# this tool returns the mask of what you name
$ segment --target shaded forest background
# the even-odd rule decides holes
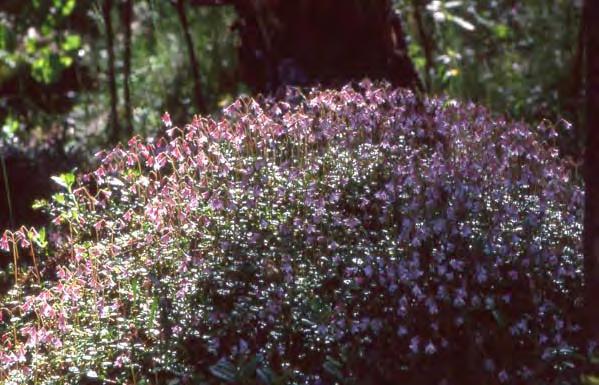
[[[0,227],[24,223],[38,223],[44,219],[28,209],[35,197],[47,196],[52,187],[47,176],[85,164],[93,153],[106,144],[137,134],[150,137],[159,133],[161,113],[168,110],[175,123],[185,123],[194,113],[206,112],[215,113],[239,94],[274,90],[279,85],[267,71],[287,78],[282,83],[301,84],[306,75],[295,68],[292,60],[281,60],[275,69],[268,69],[268,63],[252,63],[248,58],[249,36],[258,35],[264,31],[251,31],[239,16],[240,11],[254,2],[233,6],[221,1],[118,1],[35,0],[22,2],[6,1],[0,7],[0,140],[3,168]],[[511,118],[537,124],[543,120],[559,126],[564,155],[576,158],[580,151],[582,57],[580,39],[581,2],[559,1],[451,1],[398,0],[391,3],[398,16],[407,53],[419,75],[420,89],[433,94],[444,92],[458,99],[475,101]],[[272,28],[277,23],[265,17],[255,25]],[[342,13],[343,6],[333,3],[332,9],[340,17],[352,17]],[[269,2],[255,2],[267,8]],[[238,62],[245,59],[246,68]]]

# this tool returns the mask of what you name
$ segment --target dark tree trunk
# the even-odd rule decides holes
[[[131,137],[133,133],[133,124],[131,100],[130,89],[131,59],[131,39],[133,15],[133,0],[125,0],[122,9],[122,19],[124,27],[124,94],[126,134]]]
[[[414,16],[418,30],[418,34],[425,58],[425,71],[424,78],[426,91],[430,92],[432,88],[432,82],[431,73],[433,69],[433,60],[434,42],[429,29],[426,25],[424,11],[427,1],[419,0],[413,0],[412,4],[414,9]]]
[[[198,59],[196,56],[192,37],[189,29],[189,25],[185,8],[185,0],[175,0],[174,4],[183,30],[185,40],[187,47],[194,85],[194,94],[196,105],[200,113],[206,112],[206,106],[202,90]]]
[[[110,128],[109,137],[112,142],[117,142],[120,132],[117,109],[118,102],[116,84],[115,66],[114,37],[111,16],[111,12],[113,5],[112,0],[104,0],[102,8],[103,18],[105,26],[106,40],[108,55],[108,78],[110,98]]]
[[[255,92],[272,92],[285,85],[304,85],[321,84],[327,86],[336,86],[352,80],[359,80],[365,77],[373,79],[386,79],[397,86],[420,88],[420,82],[413,65],[408,56],[401,21],[392,8],[390,0],[293,0],[233,0],[228,3],[235,5],[239,18],[236,28],[240,31],[241,45],[239,50],[242,78]],[[222,0],[212,5],[223,4]]]
[[[584,248],[585,257],[584,262],[587,325],[589,336],[594,342],[599,342],[599,21],[599,0],[585,0],[583,27],[585,36],[586,70],[586,121],[585,176]]]

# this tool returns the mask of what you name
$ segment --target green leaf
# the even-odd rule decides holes
[[[30,237],[37,246],[43,249],[47,248],[46,232],[45,228],[41,228],[37,234],[33,233],[29,234]]]
[[[271,369],[267,368],[257,368],[256,373],[259,383],[265,385],[273,385],[274,383],[274,375]]]
[[[86,372],[86,376],[89,378],[95,379],[98,378],[98,373],[91,369]]]
[[[338,380],[343,380],[343,375],[341,371],[342,367],[341,363],[328,356],[327,357],[325,362],[323,365],[324,370],[330,374]]]
[[[48,207],[49,203],[44,199],[36,199],[32,204],[32,209],[37,210],[42,209]]]
[[[78,35],[74,34],[70,34],[65,37],[65,38],[61,46],[63,50],[68,51],[73,51],[79,49],[81,46],[81,37]]]
[[[61,12],[63,16],[67,16],[71,14],[73,11],[76,5],[76,0],[65,0],[67,1],[63,1]]]
[[[159,305],[158,297],[154,296],[152,304],[150,306],[150,313],[148,322],[148,326],[149,328],[153,328],[157,313]]]
[[[131,281],[131,288],[133,295],[133,299],[136,303],[138,301],[140,293],[139,287],[139,283],[137,279],[133,278]]]
[[[443,4],[443,7],[447,9],[454,8],[458,7],[462,5],[462,1],[448,1]]]
[[[448,20],[453,22],[459,26],[466,30],[471,31],[475,30],[475,26],[470,22],[459,16],[450,14],[446,14],[446,16]]]
[[[0,24],[0,50],[6,50],[7,48],[7,38],[8,32],[6,26],[5,26],[2,24]]]
[[[60,56],[46,49],[41,51],[41,56],[34,60],[32,64],[32,76],[36,81],[47,84],[54,82],[58,78],[60,71],[66,66],[61,61]]]
[[[60,58],[60,64],[65,68],[70,66],[73,62],[73,58],[69,56],[63,55],[61,55]]]
[[[119,179],[115,177],[110,176],[106,178],[106,182],[111,185],[118,188],[125,187],[125,183]]]
[[[13,138],[17,132],[20,126],[19,121],[10,116],[6,118],[2,127],[2,134],[1,136],[6,138],[9,139]]]
[[[231,363],[225,360],[220,360],[217,364],[210,366],[210,372],[216,377],[228,383],[234,383],[236,380],[236,376],[237,370],[235,366]]]
[[[65,174],[61,174],[61,175],[64,179],[70,188],[75,182],[76,178],[74,173],[63,173]]]
[[[500,39],[506,39],[508,38],[510,33],[510,29],[507,25],[503,24],[496,24],[498,25],[494,26],[493,31],[496,37]]]
[[[52,196],[52,199],[59,204],[64,204],[66,201],[65,194],[63,193],[57,193]]]
[[[35,53],[37,49],[37,39],[29,37],[26,37],[24,41],[25,51],[26,53],[31,54]]]
[[[51,180],[53,181],[60,186],[68,190],[70,190],[73,185],[75,182],[75,175],[72,173],[64,173],[58,176],[51,176]]]

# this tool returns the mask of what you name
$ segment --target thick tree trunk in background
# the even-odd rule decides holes
[[[228,4],[234,4],[240,19],[236,26],[240,33],[241,45],[239,50],[242,78],[255,92],[272,92],[285,85],[306,85],[319,84],[333,86],[368,77],[372,79],[386,79],[397,86],[421,88],[417,74],[407,52],[404,35],[399,16],[394,12],[390,0],[293,0],[231,0]]]
[[[427,3],[425,0],[413,0],[412,3],[414,10],[414,17],[417,25],[418,33],[425,59],[425,73],[424,77],[425,83],[425,88],[427,92],[430,92],[432,88],[432,82],[431,73],[433,69],[433,60],[434,42],[429,29],[426,25],[424,13]]]
[[[174,5],[177,11],[178,15],[183,31],[187,47],[194,85],[194,94],[196,105],[200,113],[206,112],[206,106],[202,90],[201,81],[199,70],[199,64],[196,56],[192,37],[189,28],[189,26],[185,8],[185,0],[175,0]]]
[[[584,266],[586,293],[586,309],[588,334],[595,342],[599,342],[599,0],[585,0],[584,23],[586,63],[586,125],[585,176],[584,251],[585,255]]]
[[[124,27],[124,93],[126,134],[131,137],[133,133],[133,125],[132,110],[130,90],[131,59],[131,42],[133,13],[133,0],[125,0],[122,9],[122,20]]]
[[[117,108],[118,102],[116,84],[115,66],[114,37],[111,16],[111,12],[113,5],[112,0],[104,0],[102,8],[103,18],[105,26],[106,40],[108,55],[108,78],[110,98],[110,128],[109,137],[112,142],[117,142],[120,133],[120,129],[118,121],[118,115]]]

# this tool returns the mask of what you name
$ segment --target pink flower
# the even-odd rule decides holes
[[[132,214],[132,210],[127,210],[123,216],[123,220],[126,222],[129,222],[131,220]]]
[[[0,250],[8,252],[10,251],[8,236],[9,231],[7,230],[5,230],[0,240]]]
[[[431,355],[437,352],[437,350],[435,346],[432,342],[433,341],[429,341],[425,348],[425,353],[429,355]]]
[[[102,219],[98,221],[93,226],[96,231],[99,231],[103,229],[106,225],[106,221],[103,219]]]
[[[154,170],[158,171],[159,170],[166,164],[167,160],[168,159],[166,154],[163,152],[159,154],[158,154],[155,159],[156,161],[154,165],[153,166]]]
[[[163,123],[164,123],[167,128],[170,128],[172,125],[172,123],[170,115],[168,112],[166,112],[162,115],[161,119]]]
[[[420,340],[418,336],[414,336],[416,337],[412,337],[410,341],[409,348],[414,354],[417,354],[419,352],[419,348]]]

